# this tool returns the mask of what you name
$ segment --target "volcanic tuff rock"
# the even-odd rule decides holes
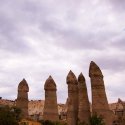
[[[88,96],[87,90],[86,83],[85,79],[82,73],[81,73],[78,78],[78,92],[79,96],[78,94],[79,98],[79,102],[78,100],[79,104],[79,108],[77,109],[79,109],[78,114],[78,118],[80,122],[84,122],[89,124],[88,121],[89,123],[90,114],[91,116],[90,111],[90,106]]]
[[[67,121],[68,125],[76,125],[78,117],[78,83],[75,75],[70,69],[70,71],[67,76],[67,80],[66,78],[67,82],[68,88],[68,99],[67,114]]]
[[[103,116],[105,121],[106,125],[112,125],[113,117],[113,115],[109,109],[109,107],[106,94],[105,89],[103,78],[102,72],[101,71],[99,67],[92,61],[91,61],[89,70],[89,74],[91,81],[92,98],[92,112],[93,114],[97,113],[99,115]]]
[[[29,115],[33,115],[41,113],[43,113],[44,101],[45,100],[30,100],[28,104],[28,109]],[[5,99],[0,99],[0,106],[5,106],[6,105],[11,106],[9,107],[15,106],[16,102],[17,101]],[[115,114],[116,108],[117,106],[117,109],[122,111],[123,109],[123,105],[121,104],[118,105],[118,102],[114,102],[116,103],[110,103],[109,106],[110,110],[112,110]],[[58,104],[58,114],[60,114],[62,112],[67,112],[67,105],[65,104]],[[125,100],[123,103],[125,104]]]
[[[29,88],[26,80],[24,79],[19,83],[18,88],[18,93],[17,97],[16,106],[22,110],[22,116],[23,118],[27,118],[28,116],[28,96]]]
[[[45,120],[58,121],[59,120],[58,113],[57,98],[56,92],[57,88],[56,90],[56,86],[55,82],[51,76],[49,76],[49,77],[46,81],[44,86],[45,94],[45,102],[43,112],[43,119]]]
[[[30,100],[28,103],[28,109],[29,115],[43,114],[44,102],[44,100]],[[6,106],[6,105],[10,107],[15,106],[16,106],[16,101],[12,100],[4,99],[0,99],[0,106]],[[67,112],[67,109],[65,104],[60,104],[62,103],[58,104],[58,114],[60,114],[62,112]]]

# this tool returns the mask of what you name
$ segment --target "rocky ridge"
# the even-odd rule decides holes
[[[44,113],[43,112],[44,104],[44,100],[30,100],[28,104],[28,109],[29,115],[40,114]],[[0,106],[5,106],[6,105],[11,106],[9,107],[15,106],[16,102],[17,101],[5,99],[0,99]],[[122,110],[123,108],[123,106],[117,102],[115,103],[110,103],[109,105],[110,111],[111,109],[114,113],[117,107],[118,110]],[[67,110],[67,106],[64,104],[58,104],[58,110],[59,114],[62,112],[66,112]]]

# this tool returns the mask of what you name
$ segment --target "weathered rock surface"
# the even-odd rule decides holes
[[[19,83],[18,88],[18,93],[16,102],[16,106],[22,110],[22,116],[23,118],[27,118],[28,116],[28,96],[29,88],[26,80],[24,79]]]
[[[82,73],[81,73],[78,78],[78,86],[79,100],[79,105],[78,118],[80,122],[84,122],[88,124],[89,124],[89,119],[91,115],[90,110],[90,106],[88,96],[87,90],[86,83],[85,79]]]
[[[28,111],[30,116],[35,115],[41,115],[43,116],[44,101],[45,100],[30,100],[28,104]],[[114,112],[115,115],[116,113],[116,118],[114,119],[118,120],[116,119],[120,116],[118,115],[122,116],[121,115],[125,110],[125,106],[124,108],[125,102],[124,100],[123,103],[123,104],[118,102],[112,103],[109,104],[109,106],[110,110]],[[14,100],[0,99],[0,106],[4,106],[7,105],[11,107],[16,105],[15,104],[16,102]],[[58,114],[62,114],[63,113],[67,114],[67,105],[69,104],[58,104]],[[90,107],[91,109],[91,104]]]
[[[43,115],[44,102],[46,101],[42,100],[30,100],[28,103],[28,114],[31,115],[39,115],[39,114]],[[6,105],[10,107],[15,106],[16,106],[16,101],[12,100],[2,99],[0,99],[0,106],[6,106]],[[58,104],[58,114],[61,114],[62,112],[66,113],[67,112],[67,108],[65,104]]]
[[[67,77],[68,91],[68,100],[67,115],[67,121],[68,125],[76,125],[78,118],[78,84],[75,74],[71,71],[70,71]]]
[[[45,102],[43,112],[43,119],[45,120],[58,121],[59,119],[58,113],[57,98],[56,92],[57,88],[56,90],[56,85],[52,77],[50,76],[46,81],[44,86],[45,94]]]
[[[105,89],[103,78],[103,75],[99,67],[92,61],[90,64],[89,73],[89,74],[91,81],[92,98],[92,112],[93,114],[96,113],[99,115],[103,116],[105,121],[106,125],[112,125],[112,121],[113,115],[111,111],[110,112],[109,107],[106,94]]]

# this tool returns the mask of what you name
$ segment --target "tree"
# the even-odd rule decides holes
[[[16,107],[12,107],[11,109],[13,112],[17,121],[20,121],[21,119],[21,109]]]
[[[21,111],[21,110],[15,107],[11,107],[11,108],[8,106],[4,106],[0,107],[0,125],[18,125],[18,121],[20,120],[20,116],[19,118]]]
[[[90,125],[105,125],[103,117],[101,115],[97,115],[96,113],[92,115],[90,119]]]

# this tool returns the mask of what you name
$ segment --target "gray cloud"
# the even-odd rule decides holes
[[[29,45],[28,45],[26,40],[23,38],[24,34],[22,33],[23,29],[22,28],[24,27],[21,28],[17,18],[19,18],[15,15],[12,14],[15,13],[10,11],[12,10],[10,8],[7,9],[10,9],[9,11],[4,10],[6,9],[6,8],[2,9],[1,7],[0,14],[0,27],[1,25],[0,32],[0,48],[4,50],[12,51],[17,52],[21,52],[25,51],[26,53],[26,50],[30,50],[30,49]]]
[[[115,11],[123,11],[121,12],[125,11],[124,7],[125,9],[125,1],[123,0],[110,0],[111,3],[114,8]]]
[[[124,66],[125,68],[125,60],[123,58],[124,54],[123,56],[115,54],[113,55],[115,56],[108,56],[108,53],[107,56],[100,57],[97,59],[96,60],[101,66],[101,68],[102,66],[104,70],[109,70],[115,72],[120,72],[125,71]]]
[[[29,98],[38,99],[44,99],[44,83],[48,76],[52,75],[55,80],[57,84],[58,90],[58,98],[59,102],[65,102],[67,97],[67,93],[66,76],[71,68],[77,76],[81,71],[85,74],[87,82],[90,96],[90,86],[88,74],[88,70],[90,61],[92,60],[96,61],[103,70],[105,75],[109,75],[111,71],[113,76],[117,73],[122,76],[123,71],[124,73],[125,62],[124,58],[125,54],[124,49],[124,42],[125,38],[124,31],[125,23],[124,18],[125,20],[123,5],[124,7],[124,1],[120,0],[122,2],[114,1],[116,2],[110,1],[84,0],[80,0],[76,2],[76,0],[67,0],[62,1],[56,0],[48,0],[44,1],[28,0],[27,1],[23,0],[19,1],[11,0],[12,1],[6,0],[2,1],[0,0],[1,5],[0,12],[0,71],[0,86],[1,96],[12,99],[16,98],[17,90],[18,83],[25,77],[29,84],[30,88]],[[109,85],[106,84],[108,96],[115,97],[118,91],[115,87],[109,90]],[[109,82],[116,84],[113,80],[107,78],[106,81]],[[119,87],[123,91],[125,87],[121,86]],[[120,93],[122,98],[124,93]],[[8,89],[11,95],[7,93]],[[118,10],[114,9],[118,6]],[[109,101],[114,101],[114,98]],[[122,82],[124,82],[124,78]]]
[[[124,43],[125,39],[125,35],[124,37],[125,31],[123,31],[116,37],[115,38],[112,42],[112,46],[114,46],[116,48],[124,51],[125,47],[125,41]]]

